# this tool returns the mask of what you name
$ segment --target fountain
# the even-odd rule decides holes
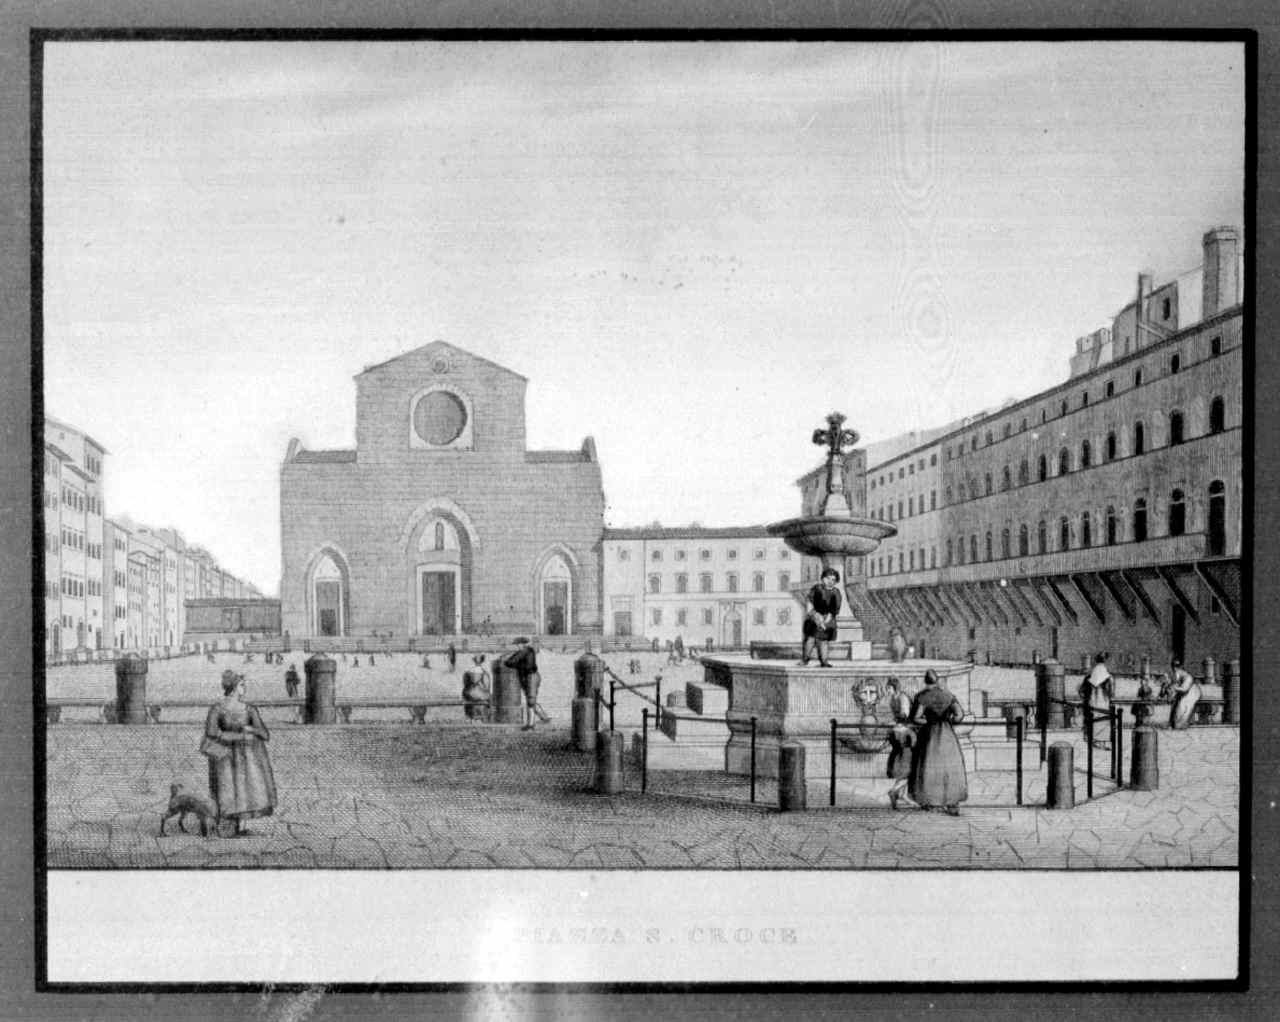
[[[755,717],[756,772],[767,777],[777,776],[778,746],[784,740],[799,740],[808,747],[809,777],[829,776],[830,722],[873,724],[890,722],[885,681],[895,677],[909,696],[922,688],[925,671],[932,669],[967,709],[970,704],[970,663],[916,658],[897,661],[872,659],[871,643],[865,640],[852,603],[858,589],[846,578],[847,558],[874,553],[881,541],[896,534],[896,528],[876,519],[854,515],[843,478],[842,453],[857,444],[858,433],[844,428],[845,416],[834,412],[827,417],[828,428],[814,431],[813,443],[827,447],[826,490],[816,514],[785,520],[767,527],[800,554],[821,558],[823,566],[839,571],[845,590],[829,667],[800,664],[801,643],[752,642],[750,656],[721,655],[703,658],[705,684],[727,688],[730,737],[725,750],[725,770],[738,775],[751,772],[751,719]],[[881,732],[869,728],[842,732],[842,743],[852,754],[852,776],[876,776],[884,770]]]

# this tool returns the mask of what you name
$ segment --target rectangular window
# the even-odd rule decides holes
[[[651,623],[656,626],[660,626],[662,623],[662,608],[651,608]]]
[[[789,625],[791,621],[791,612],[789,607],[779,608],[777,615],[778,625]]]
[[[712,592],[712,575],[705,573],[699,576],[699,581],[700,591],[704,593],[708,593]]]
[[[704,625],[711,625],[713,622],[713,610],[709,608],[704,608],[702,614],[702,621]]]
[[[753,612],[753,620],[754,624],[763,626],[766,622],[765,617],[765,610],[762,608],[756,608]]]
[[[684,626],[687,624],[687,609],[682,608],[677,611],[676,618],[677,625]]]

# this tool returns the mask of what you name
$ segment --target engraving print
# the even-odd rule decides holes
[[[43,434],[40,492],[45,867],[57,871],[445,870],[470,878],[520,871],[1188,870],[1239,868],[1240,735],[1251,677],[1241,646],[1246,297],[1244,48],[1234,43],[958,41],[63,40],[45,39],[40,70]]]

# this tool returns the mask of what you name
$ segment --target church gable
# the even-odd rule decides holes
[[[443,341],[437,340],[374,365],[366,367],[355,379],[370,375],[402,374],[419,372],[441,375],[473,372],[498,373],[525,382],[527,378],[494,362]]]
[[[524,441],[524,396],[527,378],[491,361],[439,340],[363,370],[357,377],[357,443],[361,458],[390,458],[436,452],[523,451]]]

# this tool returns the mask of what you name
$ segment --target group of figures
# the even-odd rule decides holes
[[[898,680],[891,678],[887,683],[894,722],[889,734],[890,753],[886,773],[894,782],[889,792],[890,805],[895,810],[904,796],[924,810],[940,809],[951,815],[959,815],[958,805],[968,798],[967,774],[959,741],[953,726],[964,718],[964,710],[954,693],[942,687],[935,671],[927,670],[924,679],[924,687],[912,700],[903,692]]]
[[[1181,730],[1191,726],[1197,704],[1203,695],[1200,683],[1184,669],[1180,659],[1172,658],[1169,674],[1160,676],[1161,684],[1157,694],[1149,677],[1144,676],[1141,680],[1134,708],[1137,719],[1144,724],[1151,719],[1153,703],[1171,703],[1169,722],[1171,728]],[[1090,672],[1081,683],[1079,694],[1082,704],[1090,707],[1090,717],[1094,720],[1110,715],[1114,693],[1114,680],[1107,665],[1108,657],[1107,653],[1099,653]],[[1087,718],[1084,724],[1087,739],[1096,747],[1106,748],[1110,745],[1105,738],[1106,729],[1093,727]]]

